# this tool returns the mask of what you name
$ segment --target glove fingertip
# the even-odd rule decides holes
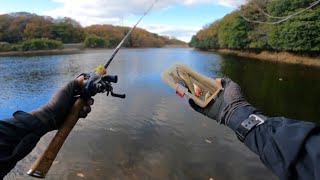
[[[82,89],[81,83],[77,80],[73,80],[69,82],[65,88],[65,89],[70,95],[70,97],[72,97],[76,95],[80,95],[79,94],[81,91],[81,87]]]
[[[89,106],[84,106],[82,110],[86,113],[87,113],[87,114],[91,112],[91,107]]]
[[[89,105],[90,106],[94,104],[94,99],[93,98],[89,98],[86,102],[88,106]]]
[[[222,87],[225,88],[227,84],[231,81],[233,81],[231,79],[224,77],[226,78],[222,78],[221,81]]]
[[[86,118],[87,116],[89,114],[83,111],[80,111],[79,116],[81,118]]]

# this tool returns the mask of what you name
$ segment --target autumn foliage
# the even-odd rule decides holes
[[[83,41],[85,37],[85,32],[79,23],[69,18],[55,19],[45,16],[41,16],[24,12],[19,12],[21,13],[16,13],[0,15],[0,42],[17,43],[30,39],[44,38],[58,40],[64,43],[78,43]]]
[[[159,36],[158,34],[152,33],[140,28],[136,28],[128,39],[124,46],[129,47],[162,47],[166,45],[173,44],[184,45],[185,43],[176,39],[167,37],[165,36]],[[114,47],[119,44],[119,43],[130,30],[130,27],[117,26],[109,25],[93,25],[88,27],[87,28],[86,26],[85,31],[89,34],[104,38],[108,47]]]
[[[129,31],[131,27],[127,27],[108,25],[94,25],[84,28],[76,21],[70,18],[65,17],[65,18],[56,19],[46,16],[37,16],[39,15],[23,12],[15,13],[0,15],[0,51],[15,50],[36,50],[35,48],[41,46],[42,50],[46,43],[52,44],[46,47],[60,48],[60,45],[56,46],[54,44],[58,41],[65,44],[72,43],[84,43],[86,47],[95,48],[99,48],[104,47],[109,48],[117,46],[123,38]],[[149,32],[143,29],[137,28],[133,32],[125,45],[127,47],[162,47],[168,44],[185,44],[184,42],[164,36],[160,36]],[[25,46],[32,45],[29,49]],[[55,41],[48,41],[53,39]],[[44,45],[43,47],[38,44]],[[45,42],[45,39],[49,40]]]

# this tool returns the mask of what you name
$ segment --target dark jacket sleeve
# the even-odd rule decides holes
[[[13,114],[13,118],[2,120],[0,120],[0,180],[16,165],[16,163],[30,153],[42,136],[46,133],[48,128],[44,126],[44,125],[40,120],[29,114],[21,111],[19,111]]]
[[[314,123],[298,121],[289,119],[282,117],[276,117],[272,118],[268,118],[265,123],[254,128],[247,136],[244,142],[247,147],[260,156],[261,161],[281,179],[303,179],[307,180],[320,179],[320,128]],[[242,122],[244,117],[251,113],[254,113],[255,109],[252,107],[246,107],[236,111],[236,117],[239,119],[233,118],[231,123],[238,125]]]

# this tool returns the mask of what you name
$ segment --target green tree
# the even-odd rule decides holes
[[[314,0],[307,0],[303,1],[299,0],[250,0],[240,8],[240,9],[229,14],[217,21],[202,29],[191,39],[190,46],[202,49],[222,48],[241,49],[252,49],[257,50],[266,49],[270,50],[314,52],[320,51],[320,5],[316,6],[300,14],[290,18],[283,22],[275,25],[254,23],[246,21],[243,17],[244,16],[251,20],[263,22],[278,22],[280,16],[285,17],[301,11],[310,6],[310,4],[314,2]]]
[[[274,16],[286,16],[293,13],[293,12],[297,12],[297,11],[307,7],[311,4],[315,2],[315,0],[271,0],[268,5],[267,8],[269,13]]]
[[[220,47],[225,48],[232,48],[236,49],[247,48],[249,43],[248,36],[249,27],[247,22],[239,15],[237,11],[234,12],[225,16],[222,20],[220,27],[218,31],[218,39]]]
[[[196,35],[193,35],[191,41],[187,44],[191,47],[197,47],[197,46],[199,42],[199,40]]]
[[[248,47],[251,49],[269,49],[271,48],[269,44],[268,43],[268,31],[270,28],[270,26],[265,24],[258,24],[260,25],[253,26],[251,31],[248,32],[248,37],[249,43]]]
[[[85,47],[92,48],[103,48],[108,46],[105,39],[104,38],[93,35],[89,35],[91,36],[86,37],[85,42],[84,40]]]
[[[273,48],[277,50],[301,51],[320,51],[320,35],[319,37],[320,29],[320,7],[318,7],[313,10],[309,10],[305,13],[297,16],[281,24],[271,27],[268,33],[268,42],[271,46]]]
[[[57,24],[56,22],[53,26],[52,34],[55,40],[56,39],[61,41],[64,43],[78,43],[82,42],[85,38],[85,32],[80,25],[80,24],[73,20],[69,18],[65,18],[61,20],[58,20]]]
[[[24,42],[22,44],[21,50],[24,51],[44,50],[53,49],[59,49],[63,48],[63,44],[59,41],[54,40],[50,40],[41,38],[39,39],[31,39]]]

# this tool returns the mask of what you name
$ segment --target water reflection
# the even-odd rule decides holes
[[[45,103],[56,89],[67,81],[75,76],[76,72],[79,72],[79,66],[71,61],[65,61],[64,56],[43,56],[38,57],[20,57],[0,58],[1,69],[0,74],[0,83],[2,84],[0,90],[1,97],[0,106],[0,118],[9,117],[12,113],[18,109],[22,109],[28,111]]]
[[[232,79],[240,85],[250,102],[268,115],[273,116],[283,116],[296,119],[307,120],[320,123],[319,117],[320,105],[317,101],[320,97],[320,85],[319,81],[320,77],[320,69],[294,65],[280,64],[247,59],[231,56],[223,56],[224,61],[221,61],[221,68],[220,73]]]

